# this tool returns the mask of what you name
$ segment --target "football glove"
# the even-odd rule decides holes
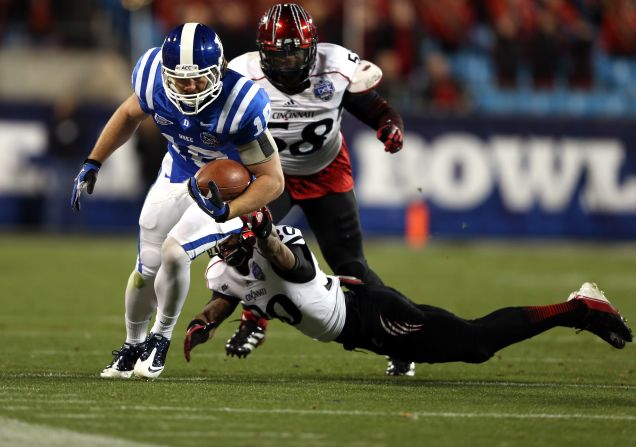
[[[80,195],[85,188],[89,195],[93,192],[99,170],[102,164],[98,161],[90,158],[85,160],[80,171],[74,180],[72,194],[70,204],[73,211],[78,212],[80,211]]]
[[[229,214],[229,207],[227,203],[222,200],[220,191],[214,181],[209,181],[208,184],[209,191],[207,195],[204,195],[199,188],[197,181],[194,177],[190,177],[187,183],[188,191],[191,197],[204,212],[213,218],[216,222],[225,222]]]
[[[190,362],[191,356],[191,350],[198,345],[207,342],[210,338],[210,331],[217,326],[216,322],[206,323],[200,319],[196,319],[191,321],[188,327],[184,343],[184,355],[187,362]]]
[[[250,224],[252,231],[257,238],[262,239],[266,239],[271,234],[273,227],[272,216],[267,206],[242,217],[243,221]]]
[[[403,146],[403,134],[401,129],[390,120],[388,120],[383,126],[378,129],[377,134],[377,139],[384,143],[385,147],[385,151],[393,154],[401,150]]]

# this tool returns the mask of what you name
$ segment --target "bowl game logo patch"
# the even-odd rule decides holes
[[[333,96],[335,89],[333,83],[327,79],[321,79],[315,87],[313,91],[315,96],[320,99],[324,101],[330,100]]]
[[[208,132],[201,132],[200,134],[200,138],[203,143],[209,146],[219,146],[220,142],[219,138],[212,134]]]

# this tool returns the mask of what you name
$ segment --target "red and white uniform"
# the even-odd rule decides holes
[[[228,67],[249,78],[266,91],[270,98],[272,110],[268,127],[277,144],[287,186],[293,198],[298,200],[320,197],[332,192],[345,192],[353,189],[353,179],[348,151],[341,132],[342,100],[346,91],[359,93],[362,83],[367,91],[379,84],[381,77],[380,69],[365,70],[363,83],[356,80],[361,77],[360,71],[361,61],[356,54],[340,46],[328,43],[318,43],[316,62],[310,74],[310,86],[298,94],[288,95],[275,88],[269,81],[261,69],[259,52],[246,53],[232,60]]]

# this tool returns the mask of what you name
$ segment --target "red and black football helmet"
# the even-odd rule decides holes
[[[317,36],[316,28],[311,17],[304,8],[296,4],[286,3],[273,5],[260,20],[257,35],[257,44],[259,49],[262,69],[270,82],[278,89],[287,94],[295,94],[299,93],[308,87],[309,74],[314,66],[316,58]]]
[[[217,246],[215,254],[225,261],[229,266],[238,267],[244,264],[252,257],[253,251],[256,241],[255,235],[248,223],[245,221],[240,233],[234,234],[227,238]]]

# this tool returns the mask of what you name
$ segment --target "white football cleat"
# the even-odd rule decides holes
[[[581,330],[586,330],[593,333],[614,347],[620,349],[624,347],[626,342],[631,342],[633,338],[631,329],[627,326],[626,322],[617,309],[612,306],[612,305],[595,283],[585,282],[579,290],[571,293],[567,301],[579,301],[586,305],[587,311],[582,324],[575,326]]]
[[[150,333],[144,344],[144,348],[139,357],[134,367],[134,376],[152,379],[157,378],[162,372],[165,366],[165,360],[170,344],[170,340],[159,334]]]

